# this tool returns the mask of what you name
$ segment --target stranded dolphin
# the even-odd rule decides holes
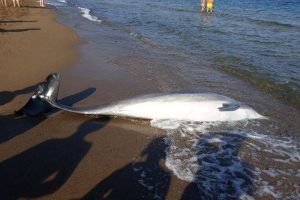
[[[265,117],[259,114],[249,106],[225,96],[212,93],[172,93],[154,94],[139,96],[129,99],[115,102],[110,104],[84,107],[72,107],[64,105],[58,102],[57,99],[59,88],[59,75],[55,73],[48,76],[45,81],[40,84],[29,102],[32,101],[39,102],[41,101],[45,104],[49,104],[54,107],[65,111],[82,114],[97,116],[116,116],[145,119],[171,119],[197,121],[234,121],[250,119],[265,119]]]

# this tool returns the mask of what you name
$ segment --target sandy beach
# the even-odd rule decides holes
[[[165,49],[148,39],[137,36],[128,28],[116,23],[95,18],[89,11],[80,7],[57,4],[59,7],[34,8],[30,7],[0,9],[0,178],[0,199],[122,199],[215,199],[224,193],[226,197],[239,198],[251,196],[255,199],[276,199],[283,195],[290,195],[292,200],[299,190],[298,149],[299,111],[281,102],[268,93],[264,93],[248,83],[235,77],[217,70],[197,60],[195,65],[191,57],[174,49]],[[163,91],[189,90],[196,89],[202,92],[215,92],[237,99],[253,107],[261,114],[270,117],[269,121],[229,124],[229,129],[233,132],[206,132],[207,124],[200,122],[179,122],[180,126],[175,130],[163,130],[155,127],[163,124],[142,120],[119,118],[97,118],[69,113],[53,109],[47,113],[32,117],[15,115],[15,111],[21,108],[28,100],[35,90],[38,83],[44,80],[47,75],[54,72],[59,72],[61,79],[58,101],[69,106],[80,106],[107,103],[141,94],[155,93]],[[184,177],[191,174],[195,175],[193,179]],[[243,132],[243,128],[250,132]]]
[[[148,165],[154,180],[149,180],[151,184],[161,184],[159,195],[168,195],[169,199],[179,198],[187,183],[179,181],[175,177],[171,180],[172,174],[166,170],[163,162],[165,145],[162,136],[163,132],[149,126],[149,122],[127,120],[123,119],[92,119],[55,110],[49,114],[35,117],[15,116],[13,112],[25,104],[35,88],[37,83],[41,81],[50,73],[60,71],[64,76],[61,95],[63,97],[62,102],[71,105],[80,103],[87,104],[93,102],[99,98],[104,102],[117,97],[120,98],[134,94],[158,91],[154,85],[137,78],[117,67],[102,66],[103,83],[99,90],[91,87],[91,82],[84,79],[78,84],[77,76],[73,76],[69,67],[75,62],[78,54],[77,46],[79,42],[75,33],[70,29],[56,22],[56,17],[52,9],[25,8],[18,10],[14,9],[8,10],[8,15],[2,16],[0,23],[1,33],[0,48],[1,78],[0,149],[0,171],[1,175],[0,188],[1,199],[29,199],[33,198],[44,199],[98,199],[112,191],[112,199],[138,199],[142,197],[146,199],[152,199],[154,193],[136,182],[133,169],[137,170]],[[136,89],[126,90],[130,85]]]
[[[25,94],[31,91],[27,86],[33,86],[43,79],[50,73],[62,68],[75,61],[77,54],[76,46],[78,41],[75,32],[56,22],[55,16],[51,10],[47,8],[21,8],[19,9],[9,8],[1,11],[0,31],[1,37],[0,57],[1,69],[1,106],[1,111],[16,109],[21,105],[17,103],[20,94]]]

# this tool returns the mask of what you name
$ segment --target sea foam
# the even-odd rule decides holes
[[[300,170],[298,169],[300,164],[300,151],[299,138],[285,137],[277,137],[271,134],[269,130],[263,130],[263,133],[258,132],[262,127],[258,121],[252,120],[248,120],[237,122],[195,122],[172,120],[152,120],[150,125],[167,130],[167,136],[165,140],[167,144],[165,165],[180,179],[186,181],[196,183],[200,193],[205,197],[211,199],[226,199],[231,198],[248,199],[272,197],[276,199],[283,197],[293,199],[300,195]]]
[[[81,12],[83,17],[91,21],[97,22],[100,23],[103,21],[98,18],[98,17],[91,15],[91,10],[87,8],[79,7],[78,8]]]

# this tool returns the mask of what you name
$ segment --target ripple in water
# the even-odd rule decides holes
[[[223,199],[238,198],[243,199],[264,198],[279,199],[277,198],[296,199],[300,194],[300,151],[299,138],[285,137],[278,137],[271,134],[272,130],[277,129],[270,125],[268,130],[261,130],[263,126],[258,121],[247,121],[231,123],[209,122],[194,122],[167,120],[152,120],[152,126],[167,130],[168,135],[165,140],[168,145],[166,152],[166,166],[179,178],[186,181],[195,183],[202,197],[209,199]],[[189,186],[183,194],[188,196],[189,191]]]

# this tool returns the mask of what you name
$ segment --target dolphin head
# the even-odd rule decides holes
[[[240,105],[240,106],[239,110],[238,110],[241,115],[244,115],[245,119],[268,119],[268,118],[260,114],[251,107],[243,103],[238,104]]]

